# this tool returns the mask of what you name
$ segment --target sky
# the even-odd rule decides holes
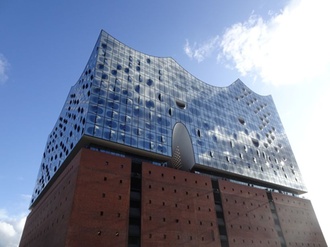
[[[324,198],[327,194],[330,162],[328,158],[330,134],[329,128],[330,84],[330,38],[328,25],[330,21],[330,2],[326,0],[208,0],[204,1],[196,0],[141,0],[113,1],[62,0],[50,1],[0,0],[0,197],[0,247],[10,247],[18,245],[27,214],[30,200],[48,135],[56,122],[71,86],[77,81],[87,62],[101,29],[132,48],[145,53],[161,57],[171,57],[192,74],[204,82],[222,87],[228,86],[239,77],[252,91],[262,95],[272,95],[309,192],[304,196],[311,200],[326,240],[330,244],[330,228],[328,210]]]

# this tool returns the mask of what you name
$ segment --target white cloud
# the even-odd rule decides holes
[[[5,209],[0,209],[0,247],[17,247],[19,243],[25,223],[26,219],[26,213],[22,213],[21,215],[17,216],[10,216]]]
[[[254,78],[256,75],[264,82],[276,85],[300,83],[313,79],[317,76],[328,72],[330,65],[330,35],[328,35],[328,23],[330,23],[330,16],[328,13],[330,6],[330,2],[326,0],[304,1],[306,0],[293,0],[279,13],[270,15],[270,19],[266,20],[259,16],[253,14],[247,21],[235,24],[226,30],[222,37],[216,36],[201,45],[195,44],[192,47],[187,40],[185,47],[186,54],[190,57],[195,59],[199,62],[203,61],[211,52],[215,52],[219,61],[223,62],[228,66],[236,69],[240,72],[242,76],[248,75]]]
[[[0,53],[0,85],[4,83],[8,80],[8,76],[7,73],[9,68],[9,64],[6,58]]]
[[[212,52],[217,48],[219,41],[220,37],[219,36],[215,36],[206,42],[200,45],[197,45],[195,42],[193,46],[192,47],[187,39],[184,48],[184,50],[187,56],[191,58],[195,59],[199,62],[201,62],[206,58],[211,55]]]
[[[15,234],[15,230],[13,226],[13,225],[10,224],[6,222],[0,221],[0,234],[2,233],[7,236],[9,237],[13,237]]]
[[[18,204],[12,203],[10,211],[16,211],[17,213],[10,212],[5,208],[0,208],[0,247],[18,247],[22,234],[28,213],[27,206],[31,198],[31,195],[25,194],[20,194],[20,203]]]

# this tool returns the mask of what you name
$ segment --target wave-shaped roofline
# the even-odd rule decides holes
[[[170,59],[172,60],[187,73],[202,83],[203,83],[218,90],[220,89],[221,90],[235,86],[239,83],[241,84],[256,95],[260,97],[271,98],[273,97],[269,94],[270,95],[262,95],[257,93],[249,87],[243,82],[238,78],[227,86],[218,86],[210,84],[200,79],[194,75],[186,69],[172,57],[162,57],[154,55],[151,55],[147,53],[140,51],[122,42],[111,35],[106,31],[103,29],[102,28],[99,36],[101,36],[103,32],[104,33],[112,38],[121,44],[131,49],[136,52],[140,53],[144,55],[159,59]]]

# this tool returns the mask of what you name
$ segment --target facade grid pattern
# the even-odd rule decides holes
[[[89,60],[79,80],[71,89],[59,118],[48,138],[31,203],[34,202],[82,138],[89,136],[110,143],[159,156],[164,160],[170,160],[173,154],[172,139],[173,128],[178,121],[187,128],[191,139],[196,166],[254,180],[283,188],[296,193],[302,193],[306,191],[298,166],[271,96],[261,96],[253,92],[239,80],[226,87],[217,87],[207,84],[196,78],[184,69],[173,58],[160,58],[141,53],[123,44],[102,30]]]

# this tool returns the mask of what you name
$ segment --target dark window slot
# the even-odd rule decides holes
[[[222,208],[222,204],[219,186],[218,181],[217,179],[212,179],[212,184],[214,200],[216,204],[216,213],[218,221],[218,227],[220,238],[221,246],[224,247],[229,247],[228,239],[227,236],[227,232],[225,224],[225,221]]]
[[[131,170],[131,183],[130,200],[129,221],[128,242],[128,246],[133,247],[140,247],[141,221],[141,167],[142,163],[139,159],[134,159],[132,163]]]

